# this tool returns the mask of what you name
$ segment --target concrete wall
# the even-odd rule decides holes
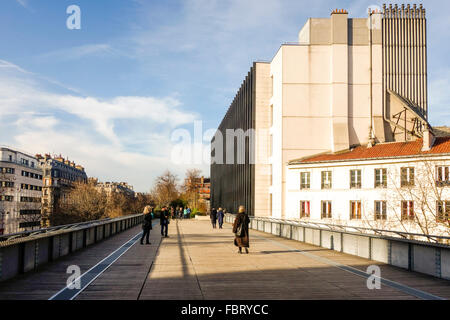
[[[44,264],[96,243],[103,239],[103,230],[105,227],[105,239],[118,232],[126,230],[135,226],[141,223],[143,215],[136,215],[134,216],[119,218],[96,223],[86,226],[80,226],[78,229],[73,227],[69,229],[51,232],[50,231],[46,234],[25,237],[22,241],[15,239],[8,243],[8,241],[0,242],[0,282],[14,277],[19,274],[34,270]],[[109,231],[113,229],[113,234]],[[95,236],[97,229],[97,238]]]

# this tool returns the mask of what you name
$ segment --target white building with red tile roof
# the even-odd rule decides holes
[[[362,146],[340,153],[324,153],[292,161],[287,165],[286,202],[286,219],[346,225],[423,234],[450,235],[450,137],[437,137],[429,147],[421,139],[409,142],[386,143],[378,144],[372,147]]]

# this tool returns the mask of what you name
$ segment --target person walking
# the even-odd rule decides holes
[[[142,246],[143,245],[144,237],[146,240],[146,244],[150,245],[151,243],[149,242],[150,230],[152,230],[152,216],[153,208],[149,206],[146,206],[144,209],[144,217],[142,226],[143,232],[142,237],[140,242]]]
[[[191,210],[189,206],[187,209],[187,213],[186,211],[187,215],[187,216],[185,217],[189,219],[191,214]]]
[[[224,210],[223,212],[222,208],[219,208],[218,212],[217,210],[217,216],[219,227],[219,229],[222,229],[224,218]]]
[[[167,207],[163,207],[160,216],[161,234],[161,236],[168,238],[168,231],[169,217],[170,215],[168,211]]]
[[[210,215],[210,217],[213,228],[214,229],[216,228],[217,220],[217,210],[214,208],[212,208]]]
[[[183,218],[184,219],[187,215],[187,208],[184,208],[183,213],[182,219]]]
[[[234,242],[235,246],[239,247],[238,253],[242,255],[242,248],[245,248],[246,254],[248,254],[249,242],[249,226],[250,220],[248,216],[245,211],[245,207],[241,205],[239,208],[239,212],[236,217],[233,226],[233,233],[235,233],[235,238]]]

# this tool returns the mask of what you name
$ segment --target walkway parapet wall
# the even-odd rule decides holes
[[[34,270],[45,264],[99,242],[112,236],[142,223],[143,214],[136,214],[113,219],[106,219],[61,226],[36,230],[29,232],[23,232],[15,234],[0,236],[0,282],[10,279],[20,274]]]
[[[450,237],[430,236],[391,231],[362,228],[355,232],[347,231],[353,227],[321,224],[321,226],[298,221],[268,218],[250,217],[250,228],[284,238],[302,242],[353,255],[394,266],[444,279],[450,280],[450,245],[436,242],[414,240],[410,238],[425,238],[435,241],[449,242]],[[234,214],[227,214],[224,219],[228,223],[233,223],[235,218]],[[387,236],[382,232],[397,234],[399,237]]]

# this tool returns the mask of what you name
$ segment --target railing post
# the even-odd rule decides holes
[[[392,265],[392,241],[390,240],[388,240],[388,264],[391,265]]]
[[[414,269],[414,259],[413,248],[411,243],[408,243],[408,270],[411,271]]]
[[[19,243],[18,248],[18,272],[19,274],[23,274],[25,269],[24,267],[25,259],[25,243],[21,242],[23,243]]]
[[[53,260],[54,243],[54,236],[51,236],[48,241],[48,262],[52,262]]]
[[[71,232],[68,234],[69,242],[69,252],[68,252],[69,254],[73,252],[73,232]]]
[[[35,271],[39,263],[39,241],[37,240],[35,240],[34,253],[34,266],[33,268]]]
[[[435,260],[436,258],[435,263],[436,269],[435,274],[436,272],[436,277],[441,278],[442,278],[442,270],[441,253],[441,248],[436,248],[436,253]]]
[[[3,248],[0,248],[0,282],[2,278],[2,274],[3,258]]]
[[[87,235],[88,229],[84,229],[83,232],[82,247],[82,248],[86,248],[87,246]]]

